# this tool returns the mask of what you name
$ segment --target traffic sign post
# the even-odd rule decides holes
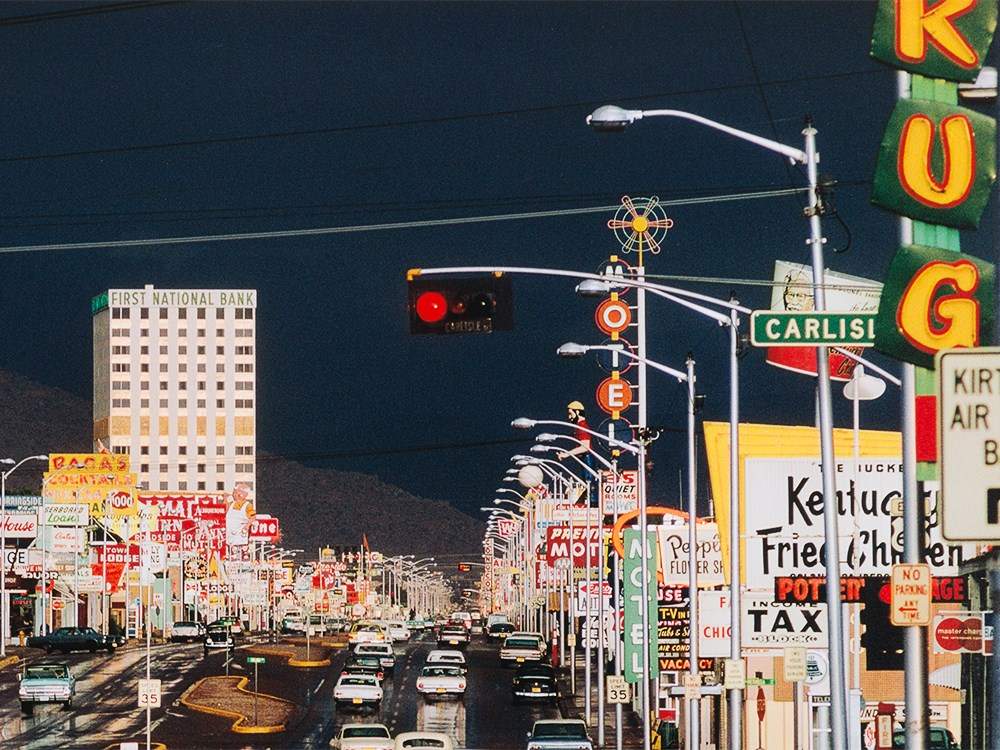
[[[258,723],[258,669],[260,664],[265,662],[265,658],[261,657],[249,656],[246,663],[254,665],[254,690],[253,713],[253,723],[256,727]]]
[[[756,347],[848,346],[857,347],[870,347],[874,345],[876,313],[850,312],[775,312],[764,310],[753,312],[751,316],[751,344]]]
[[[942,350],[935,358],[938,386],[938,428],[941,489],[940,507],[943,538],[952,541],[1000,542],[1000,435],[997,430],[1000,402],[1000,347]]]
[[[891,591],[890,620],[894,626],[926,626],[930,624],[931,614],[931,580],[929,564],[893,564],[890,587]]]
[[[609,675],[606,677],[608,702],[612,704],[627,704],[631,699],[631,694],[630,687],[623,676]]]

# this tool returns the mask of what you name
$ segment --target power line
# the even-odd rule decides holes
[[[242,143],[265,140],[317,136],[382,129],[453,123],[481,119],[488,119],[546,113],[597,106],[607,102],[603,100],[583,100],[558,104],[410,119],[320,128],[292,130],[212,138],[202,138],[116,147],[111,147],[0,157],[0,163],[26,162],[67,158],[153,151],[167,149]],[[622,103],[645,101],[669,97],[733,91],[760,86],[777,86],[866,75],[888,75],[889,71],[875,68],[812,76],[803,76],[759,82],[677,90],[645,95],[617,98]]]
[[[18,16],[0,17],[0,27],[6,27],[35,24],[86,16],[99,15],[104,15],[112,13],[179,4],[179,0],[150,0],[137,2],[119,3],[98,6],[92,5],[81,8]]]
[[[424,228],[567,216],[610,212],[618,209],[618,204],[592,207],[557,209],[539,211],[385,223],[268,231],[157,238],[29,245],[0,246],[0,254],[65,250],[134,247],[146,247],[183,244],[192,244],[259,239],[317,236],[391,230]],[[806,188],[783,189],[660,201],[665,206],[690,205],[748,200],[783,196],[803,192]]]

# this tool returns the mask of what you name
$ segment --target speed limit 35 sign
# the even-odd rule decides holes
[[[138,682],[138,706],[141,708],[159,708],[161,705],[161,681],[158,679],[140,679]]]
[[[631,698],[630,687],[623,676],[609,675],[606,679],[606,692],[608,702],[612,704],[628,704]]]

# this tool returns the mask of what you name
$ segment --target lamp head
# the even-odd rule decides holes
[[[552,446],[540,445],[535,445],[530,448],[530,452],[535,453],[543,453],[556,449]]]
[[[630,124],[642,116],[641,111],[627,110],[615,105],[605,105],[598,108],[590,115],[586,119],[587,124],[597,132],[621,132]]]
[[[560,437],[553,433],[542,433],[536,436],[536,441],[542,443],[552,442],[558,439]]]
[[[535,426],[536,420],[531,419],[524,417],[519,418],[515,419],[511,422],[511,426],[517,429],[529,429]]]
[[[567,342],[560,346],[556,352],[558,356],[566,358],[579,358],[584,356],[589,350],[588,346],[583,345],[572,342]]]
[[[11,465],[15,463],[15,460],[12,458],[2,458],[4,459],[0,459],[0,464],[4,464]]]
[[[615,288],[608,282],[591,279],[587,279],[580,282],[575,289],[580,296],[587,297],[605,297]]]

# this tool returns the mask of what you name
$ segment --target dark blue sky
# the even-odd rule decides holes
[[[833,269],[880,279],[896,246],[896,219],[868,204],[874,155],[894,100],[893,73],[868,57],[874,3],[255,3],[182,4],[0,25],[5,100],[0,159],[0,246],[350,225],[614,204],[624,194],[674,198],[804,184],[804,176],[772,154],[694,125],[664,120],[644,121],[620,136],[600,137],[586,129],[583,118],[599,103],[686,109],[797,146],[805,113],[816,119],[823,171],[842,181],[835,202],[854,239],[848,254],[827,256]],[[108,287],[253,287],[258,289],[258,443],[261,450],[288,454],[362,451],[518,437],[507,425],[514,416],[562,416],[565,402],[578,397],[591,407],[600,372],[592,362],[558,361],[553,350],[565,340],[597,342],[592,301],[578,299],[565,281],[517,279],[516,331],[480,337],[411,337],[406,328],[404,271],[411,266],[493,263],[593,269],[616,247],[601,213],[537,220],[259,241],[0,255],[0,366],[89,398],[91,386],[90,296]],[[672,208],[675,227],[649,272],[769,278],[774,258],[806,261],[805,226],[796,197]],[[515,445],[342,458],[317,464],[369,472],[423,496],[446,499],[469,511],[488,501]],[[708,418],[726,418],[726,333],[679,309],[654,302],[650,318],[651,356],[678,367],[694,351]],[[812,420],[811,381],[770,368],[756,352],[744,359],[744,418],[792,423]],[[655,446],[654,487],[660,497],[674,498],[684,460],[682,436],[668,436]],[[649,419],[683,427],[683,389],[653,376]],[[3,5],[4,19],[94,6],[32,3]],[[895,426],[897,407],[892,393],[864,414],[869,426]],[[963,233],[963,248],[984,256],[991,238],[987,230]],[[825,223],[830,248],[844,246],[847,234],[834,220]],[[768,291],[752,287],[739,292],[750,306],[766,307]],[[729,286],[694,287],[726,297]]]

